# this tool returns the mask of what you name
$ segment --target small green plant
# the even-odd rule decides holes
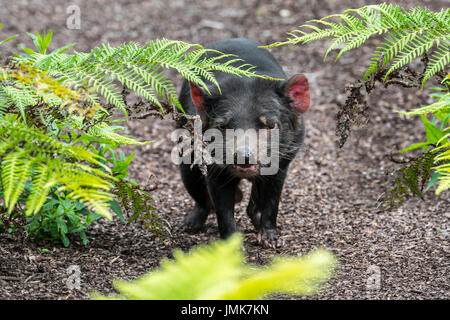
[[[408,115],[419,115],[424,125],[427,141],[413,144],[413,145],[399,152],[404,152],[420,148],[424,150],[424,155],[418,159],[427,164],[424,170],[431,179],[425,191],[429,189],[433,185],[437,182],[436,195],[450,188],[450,73],[442,82],[443,87],[430,88],[436,91],[429,96],[439,100],[432,104],[406,112],[399,112]],[[431,122],[426,117],[427,113],[434,115]],[[426,182],[428,179],[424,179]]]
[[[52,29],[47,32],[43,31],[42,35],[38,33],[34,34],[27,32],[27,35],[31,37],[37,51],[33,50],[34,49],[24,47],[20,47],[23,51],[30,55],[33,55],[38,53],[44,55],[47,53],[47,50],[50,45],[52,40],[53,33]],[[51,52],[51,54],[61,53],[71,48],[75,45],[75,43],[71,43],[71,44],[65,46],[57,49]]]
[[[79,202],[74,202],[69,199],[57,199],[53,198],[45,203],[39,213],[27,218],[27,224],[23,227],[27,233],[40,238],[51,241],[57,240],[59,239],[66,247],[71,242],[67,236],[69,234],[79,234],[83,244],[88,243],[84,230],[93,222],[102,217],[102,216],[91,212],[86,209],[85,205]]]
[[[0,45],[1,45],[7,42],[16,38],[17,36],[18,35],[15,35],[11,36],[5,39],[0,41]],[[1,30],[3,25],[1,23],[0,26],[0,30]],[[0,53],[1,55],[1,50]]]
[[[196,300],[242,300],[267,298],[273,293],[283,293],[299,295],[310,295],[318,292],[322,284],[333,275],[337,263],[335,257],[328,251],[320,249],[301,257],[276,257],[267,267],[262,267],[246,264],[242,247],[242,235],[236,234],[226,240],[218,241],[210,245],[203,245],[193,249],[188,253],[183,253],[180,249],[174,252],[174,261],[166,259],[160,262],[161,268],[151,272],[134,281],[115,280],[114,285],[120,295],[103,296],[97,293],[90,295],[94,299],[117,299]]]

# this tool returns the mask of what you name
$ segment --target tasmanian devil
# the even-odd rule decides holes
[[[182,180],[187,190],[196,203],[193,211],[186,216],[185,222],[187,231],[196,232],[201,229],[210,213],[215,211],[221,237],[225,238],[236,231],[236,225],[234,217],[234,204],[243,198],[238,186],[241,179],[248,179],[252,184],[250,200],[246,211],[258,233],[258,242],[264,246],[280,246],[276,225],[280,198],[289,165],[303,143],[305,128],[302,114],[309,108],[310,100],[308,81],[304,75],[295,75],[288,79],[279,64],[267,49],[259,48],[257,42],[246,39],[225,39],[211,44],[209,48],[228,54],[235,55],[256,67],[254,71],[258,74],[285,80],[279,81],[257,78],[240,77],[215,70],[214,75],[220,85],[220,90],[210,82],[206,82],[210,93],[192,82],[184,81],[179,100],[186,113],[190,115],[200,115],[202,120],[202,131],[216,129],[226,135],[239,129],[243,131],[250,129],[265,133],[268,140],[277,132],[278,140],[276,145],[271,144],[268,152],[277,163],[274,172],[263,174],[263,170],[268,164],[262,164],[257,155],[257,147],[246,139],[243,144],[224,145],[224,150],[234,153],[231,161],[226,161],[222,164],[208,164],[207,176],[203,176],[198,166],[184,163],[180,165]],[[207,56],[215,56],[216,52],[209,52]],[[239,133],[235,140],[239,141]],[[178,122],[179,127],[184,123]]]

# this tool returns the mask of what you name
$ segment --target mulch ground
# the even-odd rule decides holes
[[[393,88],[376,92],[371,98],[372,117],[367,125],[354,131],[342,150],[336,147],[335,127],[336,103],[345,101],[344,84],[361,78],[367,64],[370,46],[344,56],[338,63],[333,63],[333,57],[323,63],[325,42],[316,42],[303,47],[284,47],[271,50],[289,75],[301,72],[309,76],[312,93],[312,107],[306,116],[307,130],[305,142],[301,152],[291,165],[280,206],[279,223],[285,246],[279,249],[264,249],[257,245],[256,236],[245,213],[245,206],[248,199],[248,183],[243,183],[246,194],[243,202],[236,206],[237,225],[245,234],[245,247],[249,261],[264,264],[275,254],[300,255],[319,247],[329,248],[339,258],[340,266],[335,276],[321,293],[311,298],[320,299],[448,299],[450,290],[449,229],[450,203],[447,193],[437,197],[430,191],[424,201],[413,199],[395,211],[379,212],[376,199],[389,187],[387,174],[397,167],[388,159],[391,151],[425,139],[419,119],[398,116],[393,110],[414,108],[427,101],[426,94],[413,90]],[[85,246],[74,236],[68,248],[15,234],[0,234],[0,299],[89,299],[89,292],[113,293],[112,280],[116,278],[133,279],[155,267],[176,248],[188,250],[195,245],[217,239],[218,232],[214,216],[209,217],[204,232],[194,235],[183,232],[183,216],[193,208],[193,203],[185,191],[176,167],[169,158],[173,145],[169,137],[175,123],[169,118],[162,120],[150,119],[128,122],[127,133],[142,140],[154,140],[147,146],[122,148],[127,153],[137,153],[130,169],[130,176],[140,183],[155,182],[159,188],[154,192],[156,212],[168,227],[169,233],[165,238],[156,238],[140,222],[127,226],[117,219],[113,222],[101,221],[91,226],[87,233],[89,244]],[[87,50],[103,43],[119,44],[124,41],[146,41],[162,37],[204,44],[223,38],[247,37],[265,44],[284,39],[285,33],[308,20],[368,4],[364,1],[260,1],[256,0],[126,1],[72,1],[81,8],[81,30],[66,29],[67,1],[34,1],[9,2],[0,7],[0,22],[4,25],[1,38],[20,32],[24,45],[32,46],[25,36],[25,31],[35,32],[53,28],[55,47],[77,41],[77,51]],[[68,278],[67,267],[78,264],[81,272],[81,289],[69,290],[66,284]],[[397,1],[407,7],[420,4],[437,10],[448,5],[447,1]],[[367,284],[378,269],[380,276],[380,286],[371,290]],[[173,77],[177,84],[181,83],[179,77]],[[276,296],[288,300],[294,297]],[[4,53],[13,48],[5,46]]]

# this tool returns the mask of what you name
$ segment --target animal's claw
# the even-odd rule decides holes
[[[284,245],[284,241],[280,238],[276,230],[274,229],[263,229],[258,233],[257,237],[258,241],[259,244],[266,248],[272,248],[274,249],[282,247]]]

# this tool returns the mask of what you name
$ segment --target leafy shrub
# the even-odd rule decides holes
[[[67,236],[69,234],[78,234],[82,240],[83,244],[87,244],[88,240],[84,231],[91,223],[102,217],[101,215],[93,213],[86,209],[84,205],[79,201],[74,202],[69,199],[58,199],[56,196],[45,202],[40,212],[27,218],[27,223],[24,227],[26,232],[40,238],[53,241],[59,238],[66,247],[71,242]]]
[[[291,44],[303,44],[316,40],[328,38],[332,40],[325,54],[325,59],[334,50],[339,50],[336,61],[344,54],[365,44],[371,37],[383,35],[384,40],[373,52],[369,66],[361,81],[346,86],[350,93],[344,105],[341,105],[337,117],[336,133],[340,138],[338,145],[343,146],[353,125],[364,123],[368,116],[369,107],[366,98],[374,89],[379,81],[385,88],[390,85],[397,85],[405,87],[423,89],[426,82],[432,78],[438,79],[444,87],[438,89],[440,93],[431,95],[439,99],[436,103],[408,112],[400,112],[409,115],[421,115],[427,138],[426,142],[419,143],[400,151],[404,152],[419,148],[423,149],[422,155],[406,161],[406,165],[393,174],[397,177],[393,182],[393,188],[387,192],[383,207],[390,208],[397,206],[413,195],[423,198],[423,192],[429,189],[435,182],[440,183],[435,192],[439,194],[450,187],[450,134],[449,75],[443,71],[450,62],[450,9],[446,8],[436,12],[420,7],[413,8],[408,11],[398,6],[384,3],[379,5],[370,5],[357,9],[346,10],[341,14],[334,14],[318,20],[312,20],[298,29],[290,32],[287,40],[269,45],[269,47]],[[408,64],[420,57],[425,66],[423,72],[414,71]],[[431,121],[426,118],[425,114],[433,114]]]
[[[431,88],[439,92],[429,95],[439,100],[434,103],[408,112],[399,112],[408,115],[420,115],[426,131],[427,141],[415,144],[401,151],[403,152],[419,148],[427,151],[422,159],[426,159],[426,154],[432,154],[433,172],[431,180],[427,190],[435,183],[440,183],[436,189],[436,195],[450,188],[450,74],[448,74],[442,83],[445,87]],[[430,121],[424,116],[431,113],[434,120]]]
[[[236,234],[226,240],[218,241],[210,245],[202,245],[192,250],[188,253],[183,253],[180,249],[174,252],[174,261],[166,259],[162,260],[160,269],[152,271],[138,279],[133,281],[115,280],[114,285],[120,295],[103,296],[97,293],[90,295],[94,299],[145,299],[168,300],[190,300],[201,299],[221,300],[230,299],[239,300],[267,298],[270,294],[279,293],[302,295],[310,295],[316,293],[324,282],[332,275],[337,263],[333,255],[326,250],[320,249],[301,257],[276,257],[268,267],[258,267],[253,265],[245,264],[242,248],[242,235]]]
[[[150,142],[141,142],[117,132],[123,128],[116,124],[146,113],[151,115],[153,110],[167,111],[165,107],[181,109],[172,82],[165,76],[164,69],[173,68],[186,78],[206,88],[203,78],[217,84],[211,71],[218,70],[242,76],[259,76],[251,71],[252,67],[226,55],[210,58],[204,55],[209,51],[198,45],[164,39],[152,41],[145,45],[126,43],[114,48],[106,44],[85,53],[75,51],[72,55],[65,52],[75,45],[70,44],[49,52],[52,36],[51,32],[41,34],[29,34],[32,38],[36,48],[21,48],[24,54],[15,53],[15,57],[0,66],[0,193],[3,200],[0,204],[0,228],[13,232],[23,225],[25,230],[33,235],[51,239],[58,238],[68,245],[67,234],[78,233],[85,243],[84,229],[100,216],[112,219],[111,210],[125,221],[120,203],[131,214],[130,222],[141,217],[151,230],[159,231],[159,219],[152,213],[151,198],[149,193],[127,177],[127,168],[134,156],[116,158],[115,148],[125,144],[141,145]],[[141,99],[137,105],[129,105],[126,98],[131,91]],[[122,118],[114,120],[116,110],[120,110]]]

